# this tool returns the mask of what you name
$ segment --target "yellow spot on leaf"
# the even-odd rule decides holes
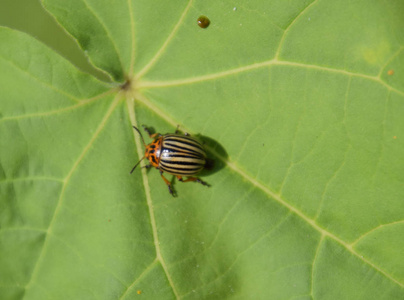
[[[374,45],[370,47],[362,48],[362,53],[364,60],[370,64],[375,65],[376,65],[381,63],[385,61],[386,57],[389,55],[390,51],[390,43],[386,41],[381,41],[378,45]]]

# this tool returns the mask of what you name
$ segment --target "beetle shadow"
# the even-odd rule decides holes
[[[215,140],[209,137],[198,134],[194,136],[201,141],[206,151],[207,155],[207,162],[205,168],[201,171],[200,176],[208,176],[217,172],[224,168],[226,166],[226,162],[228,158],[228,154],[223,146]]]

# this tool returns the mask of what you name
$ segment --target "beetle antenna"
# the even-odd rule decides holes
[[[145,147],[146,147],[146,145],[143,137],[141,133],[138,129],[137,127],[133,126],[134,129],[138,132]],[[146,156],[143,156],[132,169],[130,173],[131,175],[133,172],[139,164]]]
[[[134,166],[130,172],[131,175],[135,169],[139,164],[145,157],[145,155],[143,158],[139,160],[135,166]]]
[[[141,133],[137,127],[133,126],[134,129],[138,132],[145,147],[146,147],[146,144],[143,137]]]

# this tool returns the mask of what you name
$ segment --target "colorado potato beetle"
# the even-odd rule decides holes
[[[201,143],[186,133],[183,135],[179,134],[178,126],[174,134],[164,134],[164,135],[157,133],[152,134],[147,127],[143,125],[144,129],[153,140],[150,144],[146,145],[142,135],[138,128],[134,126],[133,127],[139,134],[145,147],[145,154],[140,160],[132,169],[130,173],[132,174],[135,169],[143,159],[147,158],[151,164],[144,166],[148,168],[154,167],[159,170],[161,176],[167,185],[170,193],[174,196],[173,188],[169,180],[166,179],[163,174],[165,172],[176,176],[179,181],[184,182],[188,182],[193,181],[201,183],[203,185],[208,186],[208,184],[200,179],[193,176],[200,172],[205,166],[207,163],[207,155]],[[187,179],[183,180],[183,176],[187,176]]]

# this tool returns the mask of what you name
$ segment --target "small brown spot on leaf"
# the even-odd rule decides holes
[[[197,19],[197,23],[199,27],[203,28],[207,28],[210,24],[210,20],[205,16],[201,16]]]

